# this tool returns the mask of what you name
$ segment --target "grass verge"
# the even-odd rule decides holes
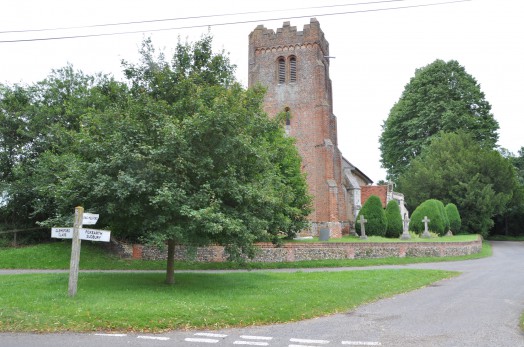
[[[163,285],[164,275],[156,273],[81,273],[79,279],[77,296],[73,299],[67,296],[68,274],[4,275],[0,284],[0,331],[50,332],[69,331],[122,331],[159,332],[168,330],[196,328],[205,329],[215,329],[296,321],[350,310],[359,305],[425,286],[439,280],[455,276],[455,272],[431,270],[411,270],[404,269],[336,272],[312,272],[272,273],[268,272],[208,274],[202,273],[183,273],[176,276],[177,284],[173,286]]]
[[[415,263],[454,261],[477,259],[491,256],[492,252],[489,242],[483,242],[483,247],[480,253],[465,256],[447,257],[392,258],[354,259],[326,260],[268,263],[252,263],[242,264],[227,262],[220,263],[176,262],[175,266],[176,270],[209,270],[232,269],[264,269],[297,268],[340,267],[352,267],[386,265],[401,265]],[[65,241],[20,248],[8,248],[0,249],[0,268],[5,269],[69,269],[71,247],[70,242]],[[165,270],[167,262],[161,261],[121,259],[109,253],[98,245],[87,242],[82,242],[80,269],[89,270]]]
[[[343,242],[364,243],[395,243],[418,242],[424,242],[422,243],[431,242],[468,242],[477,240],[479,236],[476,234],[458,235],[450,236],[446,236],[426,238],[422,238],[418,235],[412,232],[410,234],[412,238],[409,240],[402,240],[399,238],[389,238],[377,236],[368,236],[367,239],[361,239],[357,236],[350,236],[346,235],[341,238],[331,238],[327,241],[323,241],[321,242],[338,243]],[[319,242],[319,237],[314,237],[310,239],[302,239],[286,241],[287,242],[299,243],[302,242],[308,243]]]

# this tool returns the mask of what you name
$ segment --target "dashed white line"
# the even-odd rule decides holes
[[[242,341],[238,340],[240,341],[234,341],[233,344],[238,345],[242,345],[259,346],[267,346],[270,344],[266,342],[248,341]]]
[[[202,338],[185,338],[186,343],[187,342],[191,342],[208,343],[217,343],[220,341],[216,339]]]
[[[93,335],[95,335],[95,336],[112,337],[124,337],[128,335],[126,334],[107,334],[101,333],[97,333]]]
[[[272,340],[273,338],[274,337],[260,336],[255,336],[245,335],[241,335],[240,338],[248,340]]]
[[[291,345],[288,345],[288,347],[317,347],[319,346],[304,345],[300,344],[302,345],[289,344]]]
[[[321,344],[328,344],[331,342],[327,340],[318,340],[304,339],[292,338],[291,337],[290,342],[304,343]]]
[[[367,341],[342,341],[343,346],[344,345],[361,346],[379,346],[383,345],[379,342]]]
[[[209,333],[196,333],[193,335],[198,336],[212,337],[219,338],[224,338],[228,336],[228,335],[223,334]]]
[[[166,341],[171,339],[168,337],[164,337],[148,336],[137,336],[138,339],[146,339],[155,340]]]

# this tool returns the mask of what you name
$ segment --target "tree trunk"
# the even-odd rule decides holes
[[[175,241],[173,240],[168,240],[168,249],[167,260],[166,279],[165,283],[171,285],[175,283],[174,274],[174,265],[175,245]]]

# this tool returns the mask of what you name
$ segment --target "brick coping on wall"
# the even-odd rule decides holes
[[[408,241],[375,243],[369,242],[360,242],[356,243],[342,242],[286,243],[280,246],[276,246],[271,243],[256,243],[259,251],[255,258],[247,261],[258,262],[285,262],[310,260],[343,259],[379,258],[394,257],[437,257],[460,256],[478,253],[482,250],[482,239],[479,235],[477,240],[462,242],[412,242]],[[111,247],[120,257],[151,260],[166,260],[167,250],[149,246],[139,245],[130,245],[112,240]],[[199,248],[189,256],[187,247],[181,246],[175,246],[175,260],[188,260],[204,262],[221,262],[227,260],[227,255],[222,246],[212,246]]]

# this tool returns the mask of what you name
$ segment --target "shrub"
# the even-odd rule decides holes
[[[365,228],[366,234],[369,236],[385,236],[387,228],[387,222],[385,212],[382,206],[382,203],[379,197],[375,195],[371,195],[367,200],[360,211],[357,217],[356,224],[356,231],[360,234],[361,230],[360,229],[361,225],[360,225],[359,221],[361,214],[367,221]]]
[[[456,205],[452,203],[448,203],[445,207],[446,212],[449,219],[450,225],[450,230],[455,234],[460,232],[461,228],[461,218],[458,209]]]
[[[397,200],[392,200],[388,202],[385,212],[387,222],[386,237],[396,238],[401,235],[403,231],[403,224],[399,206]]]
[[[438,200],[430,199],[425,201],[416,208],[411,217],[409,226],[410,230],[417,232],[419,234],[424,231],[424,224],[422,221],[426,215],[430,221],[428,224],[428,228],[429,230],[443,236],[447,232],[446,227],[450,222],[446,222],[447,217],[443,214]]]
[[[445,207],[441,200],[435,200],[438,205],[439,209],[440,212],[443,218],[444,226],[444,234],[448,232],[450,229],[450,223],[449,218],[445,209]]]

